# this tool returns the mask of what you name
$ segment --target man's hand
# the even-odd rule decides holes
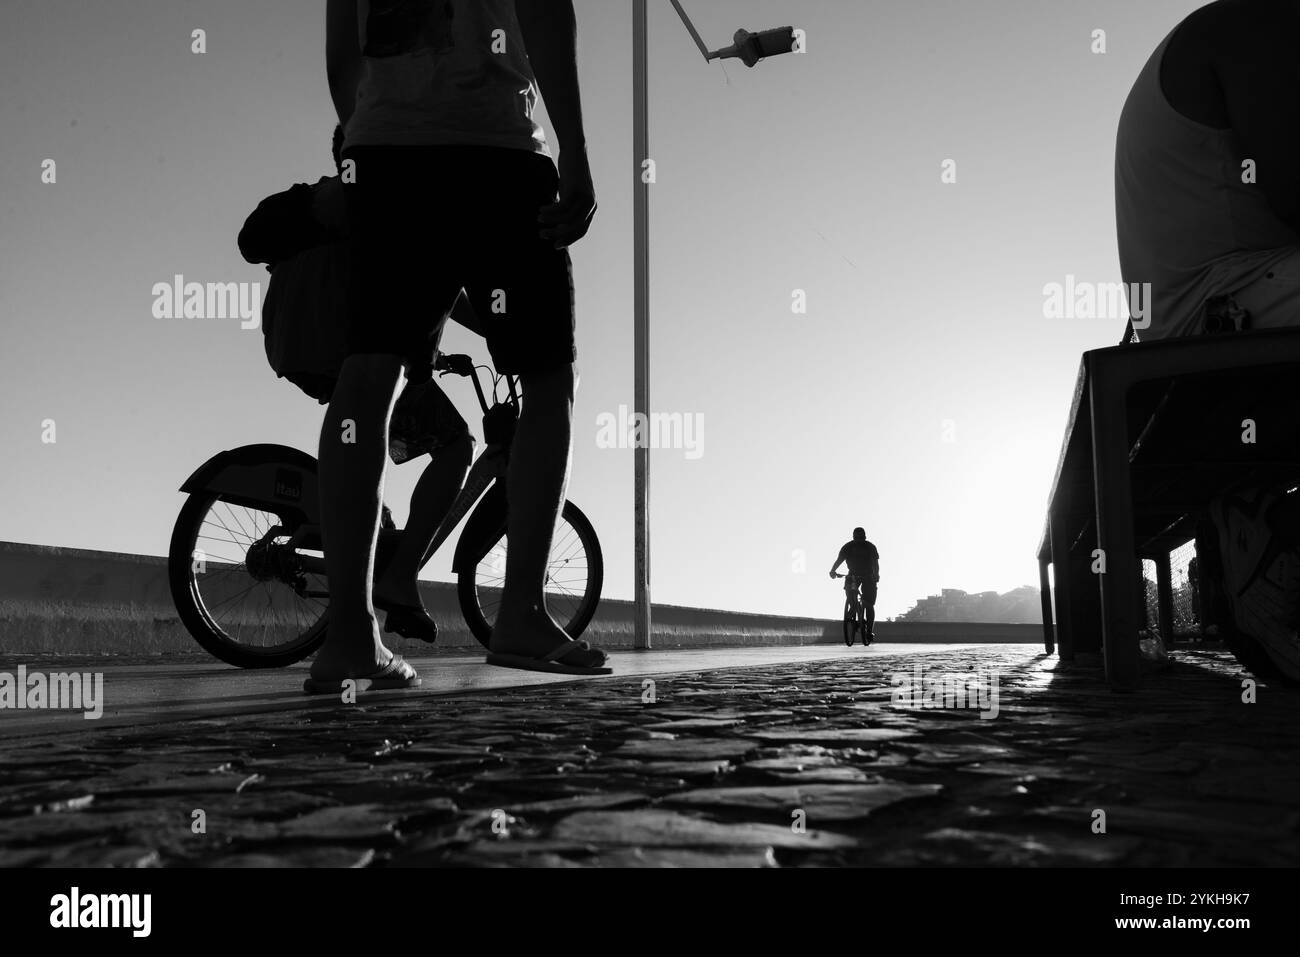
[[[528,57],[558,139],[559,151],[559,199],[539,211],[540,235],[558,248],[566,248],[581,239],[589,229],[596,207],[592,177],[587,155],[577,68],[576,36],[577,28],[572,0],[515,0],[516,13]]]
[[[540,235],[559,249],[567,248],[585,236],[589,229],[597,207],[591,170],[585,150],[575,154],[572,150],[562,150],[558,165],[560,181],[558,201],[540,209],[538,220],[542,227]]]

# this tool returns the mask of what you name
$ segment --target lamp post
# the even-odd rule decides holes
[[[634,290],[634,422],[641,424],[634,450],[634,530],[635,548],[634,617],[634,649],[651,649],[650,547],[649,542],[649,435],[650,412],[649,387],[649,185],[644,166],[649,157],[648,92],[647,0],[633,0],[634,146]],[[679,1],[670,0],[706,61],[737,57],[750,68],[764,58],[795,50],[795,31],[789,27],[752,33],[742,29],[735,32],[731,46],[710,52]]]

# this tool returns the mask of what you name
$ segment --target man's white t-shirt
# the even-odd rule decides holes
[[[475,145],[503,147],[550,155],[544,131],[533,118],[539,94],[516,15],[514,0],[357,0],[363,67],[355,108],[345,132],[344,148],[367,145]]]

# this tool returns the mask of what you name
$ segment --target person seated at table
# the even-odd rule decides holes
[[[1142,340],[1300,326],[1300,60],[1295,49],[1300,32],[1300,4],[1287,0],[1218,0],[1190,14],[1159,44],[1133,85],[1120,119],[1115,160],[1116,213],[1121,271],[1126,287],[1150,290],[1147,301],[1133,311],[1135,333]],[[1216,624],[1239,659],[1258,676],[1300,682],[1300,502],[1284,489],[1246,488],[1215,498],[1197,544],[1208,616],[1219,608]]]

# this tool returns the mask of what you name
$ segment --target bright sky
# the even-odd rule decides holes
[[[1034,553],[1080,352],[1119,341],[1122,319],[1044,319],[1044,285],[1058,281],[1117,282],[1111,162],[1118,112],[1142,63],[1195,0],[745,0],[687,0],[710,45],[725,45],[735,29],[793,25],[807,31],[807,53],[745,67],[704,62],[666,0],[651,0],[652,300],[652,408],[703,423],[696,448],[652,452],[652,597],[658,602],[799,615],[835,614],[840,594],[825,574],[854,525],[864,525],[883,556],[878,614],[890,617],[941,587],[1002,591],[1037,580]],[[315,452],[321,409],[268,371],[259,332],[232,320],[156,320],[151,288],[178,273],[195,282],[265,281],[265,270],[243,264],[234,242],[243,220],[263,196],[329,173],[332,112],[324,75],[324,5],[316,0],[7,0],[0,44],[0,311],[7,331],[0,355],[0,539],[164,555],[186,475],[220,449],[277,441]],[[605,548],[607,597],[632,595],[632,451],[601,447],[599,422],[632,403],[631,4],[578,0],[583,93],[600,209],[591,235],[575,249],[581,382],[571,496],[593,518]],[[418,465],[391,470],[388,496],[401,520]],[[476,405],[467,383],[449,378],[448,390],[477,431]],[[445,340],[450,351],[486,351],[458,329]],[[192,29],[207,30],[207,53],[190,53]],[[449,557],[434,558],[426,576],[447,579]],[[45,159],[57,161],[57,183],[41,183]],[[807,313],[791,312],[795,289],[807,293]],[[1106,30],[1106,54],[1091,52],[1096,29]],[[940,182],[946,159],[956,161],[956,183]],[[56,442],[42,442],[44,420],[55,420]]]

